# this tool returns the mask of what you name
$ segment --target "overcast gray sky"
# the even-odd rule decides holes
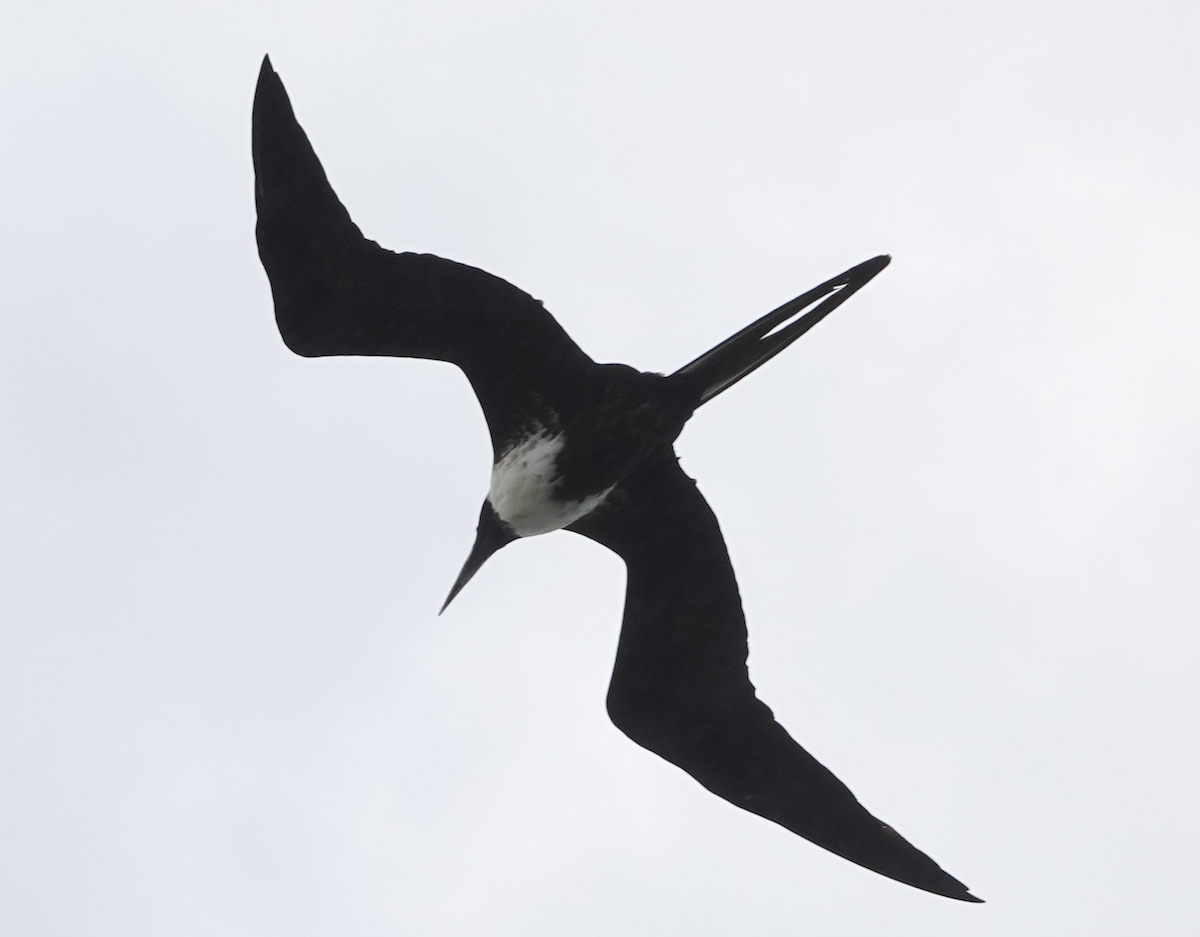
[[[1190,935],[1200,932],[1197,853],[1200,475],[1200,105],[1199,7],[1193,2],[403,2],[10,3],[0,35],[3,365],[0,378],[0,930],[13,935],[367,935],[922,935]],[[261,54],[270,52],[337,191],[370,238],[479,265],[538,295],[593,357],[668,372],[784,300],[878,252],[895,255],[889,270],[788,352],[694,417],[677,447],[723,524],[749,618],[752,677],[783,723],[869,806],[990,902],[970,907],[918,892],[857,868],[717,799],[609,725],[603,703],[621,615],[625,571],[616,556],[566,532],[517,543],[491,561],[441,620],[434,616],[468,549],[491,463],[484,423],[464,378],[449,365],[403,360],[300,360],[281,345],[253,238],[250,105]]]

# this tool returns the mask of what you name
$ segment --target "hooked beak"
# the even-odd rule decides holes
[[[505,545],[517,539],[517,535],[499,518],[489,502],[485,500],[480,515],[475,543],[459,575],[439,612],[439,616],[482,566],[487,559]]]
[[[674,374],[689,375],[700,384],[700,403],[706,402],[744,377],[773,357],[810,329],[868,282],[890,263],[890,255],[880,255],[848,270],[792,300],[748,326],[680,369]],[[788,321],[819,300],[824,301],[794,321]]]

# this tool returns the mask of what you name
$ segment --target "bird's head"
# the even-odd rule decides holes
[[[507,544],[519,538],[508,524],[501,520],[489,501],[485,500],[482,507],[477,528],[477,535],[472,549],[439,614],[440,615],[490,556]]]

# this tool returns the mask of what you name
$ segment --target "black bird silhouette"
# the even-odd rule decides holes
[[[681,470],[672,444],[694,410],[781,351],[881,271],[890,259],[878,256],[811,290],[760,319],[670,376],[644,373],[624,365],[596,364],[574,343],[541,303],[509,283],[480,270],[426,254],[394,253],[365,238],[337,197],[293,111],[281,80],[264,57],[254,102],[253,143],[260,257],[270,280],[279,330],[289,349],[302,356],[373,355],[428,358],[452,362],[464,370],[484,411],[495,454],[491,488],[482,508],[475,544],[446,604],[494,552],[515,539],[565,528],[600,542],[624,558],[628,571],[626,606],[607,704],[612,721],[632,740],[689,773],[710,791],[868,869],[923,890],[968,902],[979,902],[966,887],[861,806],[849,789],[791,738],[756,695],[747,670],[747,636],[738,588],[718,522],[694,482]]]

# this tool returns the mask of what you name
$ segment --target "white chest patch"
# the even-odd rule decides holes
[[[563,528],[587,514],[601,503],[612,489],[574,501],[559,500],[553,496],[559,475],[556,460],[565,443],[561,434],[552,435],[544,431],[523,440],[503,455],[493,467],[488,499],[498,516],[520,537],[534,536]]]

